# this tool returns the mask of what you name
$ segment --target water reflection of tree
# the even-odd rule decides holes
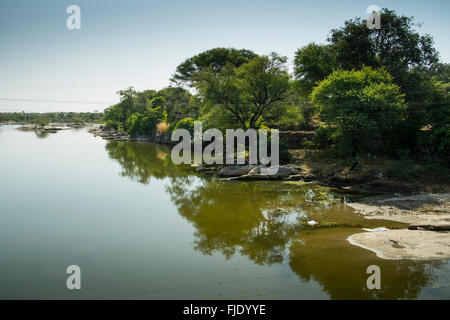
[[[107,142],[106,149],[110,157],[119,162],[122,167],[122,176],[126,176],[146,185],[153,178],[160,179],[167,178],[168,182],[167,191],[180,214],[195,227],[195,249],[209,255],[218,251],[228,259],[238,252],[258,264],[267,264],[280,263],[287,260],[292,270],[304,281],[314,280],[322,285],[331,298],[340,299],[364,299],[379,298],[383,299],[416,298],[423,288],[432,284],[434,279],[434,270],[440,266],[439,262],[392,261],[379,259],[371,252],[348,244],[345,239],[356,229],[335,228],[310,231],[302,229],[290,213],[300,213],[304,211],[316,217],[328,210],[334,215],[333,206],[319,205],[307,197],[312,193],[290,188],[283,189],[280,185],[253,183],[227,183],[198,176],[171,162],[169,149],[146,143]],[[380,266],[382,274],[382,290],[368,290],[366,286],[367,277],[366,268],[372,264]]]
[[[237,251],[259,264],[282,262],[283,254],[290,237],[295,231],[294,225],[283,219],[283,215],[277,210],[280,206],[280,197],[265,194],[261,188],[253,184],[239,183],[222,183],[211,179],[202,181],[193,189],[179,183],[171,184],[167,189],[180,214],[193,224],[196,229],[195,248],[205,254],[211,254],[215,251],[221,252],[225,257],[230,258]]]
[[[42,139],[44,139],[48,137],[49,135],[49,133],[44,132],[36,130],[34,132],[37,138]]]
[[[132,143],[109,141],[105,147],[108,153],[109,157],[117,161],[121,165],[122,169],[121,175],[125,177],[129,177],[143,184],[148,184],[152,178],[161,179],[169,177],[176,177],[185,174],[185,171],[181,168],[173,164],[170,159],[170,150],[166,148],[147,143]]]

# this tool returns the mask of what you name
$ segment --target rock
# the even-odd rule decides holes
[[[217,173],[217,168],[215,167],[198,167],[197,169],[196,167],[196,172],[208,174],[213,174]]]
[[[386,178],[387,175],[385,171],[381,170],[374,170],[370,173],[372,174],[374,178],[382,179]]]
[[[410,230],[419,230],[436,231],[450,231],[450,225],[446,225],[442,224],[440,225],[412,225],[407,228]]]
[[[257,175],[261,173],[261,168],[265,167],[261,165],[260,165],[258,166],[253,167],[249,170],[248,175]]]
[[[129,136],[126,132],[120,132],[113,129],[107,128],[105,126],[99,125],[94,125],[93,127],[88,130],[88,132],[92,133],[94,136],[98,136],[106,140],[120,141],[124,142],[131,141],[133,137]]]
[[[154,140],[156,143],[165,144],[174,144],[173,140],[172,142],[171,140],[171,136],[169,132],[164,132],[166,133],[157,133],[154,139]]]
[[[267,170],[268,175],[273,179],[284,178],[286,178],[292,175],[295,175],[299,173],[295,168],[287,166],[275,166],[271,167],[268,167]]]
[[[316,181],[317,179],[318,178],[314,175],[305,173],[299,173],[301,174],[297,174],[289,176],[283,180],[290,181],[302,181],[307,182]]]
[[[372,229],[368,228],[363,228],[363,230],[370,232],[380,232],[389,231],[389,229],[384,227],[380,227]]]
[[[386,259],[408,259],[419,260],[442,259],[446,259],[450,258],[450,234],[443,232],[413,231],[408,230],[391,230],[384,232],[367,232],[355,234],[351,236],[347,239],[350,243],[375,252],[378,257]]]
[[[236,166],[227,166],[220,170],[219,175],[219,176],[224,177],[235,177],[244,175],[248,174],[251,168],[249,165],[238,165]]]
[[[15,130],[26,131],[35,131],[36,129],[34,127],[27,125],[19,127]]]
[[[265,180],[269,180],[271,176],[259,174],[251,174],[253,175],[248,174],[246,175],[245,175],[233,177],[228,178],[227,180],[239,180],[250,181]]]
[[[410,224],[414,229],[414,226],[422,227],[427,226],[449,225],[450,217],[450,193],[444,193],[440,194],[422,194],[406,196],[399,196],[395,197],[389,196],[378,196],[362,199],[356,202],[350,202],[347,205],[353,208],[359,213],[370,219],[382,219],[395,221]]]
[[[390,230],[383,232],[368,232],[355,234],[349,237],[348,241],[353,244],[375,252],[379,257],[387,259],[416,259],[420,260],[435,259],[450,259],[450,233],[446,232],[450,230],[450,194],[445,193],[441,194],[422,194],[406,196],[384,196],[372,197],[348,204],[369,219],[385,219],[410,224],[407,230]]]
[[[65,125],[72,128],[81,128],[85,126],[85,124],[83,123],[69,123]]]
[[[57,133],[58,131],[67,129],[68,128],[57,126],[59,125],[52,124],[51,125],[40,127],[41,126],[31,125],[25,125],[18,128],[17,129],[17,130],[26,131],[35,131],[43,133]]]
[[[315,177],[306,175],[304,174],[298,177],[295,177],[300,174],[301,168],[297,166],[293,165],[288,165],[276,166],[270,167],[262,165],[253,166],[246,165],[244,166],[231,166],[223,168],[219,173],[219,176],[223,177],[234,178],[231,180],[300,180],[306,177],[308,181],[315,180]]]

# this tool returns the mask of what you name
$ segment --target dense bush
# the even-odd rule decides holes
[[[441,159],[448,164],[450,164],[450,83],[444,84],[440,82],[435,82],[435,89],[432,101],[425,109],[424,123],[426,124],[426,127],[419,131],[419,146],[428,154],[428,158],[437,158]]]
[[[193,137],[194,133],[194,120],[191,118],[186,118],[177,122],[173,130],[174,131],[178,129],[185,129],[189,131],[192,137]]]
[[[347,71],[341,70],[334,72],[319,84],[312,92],[312,102],[320,106],[320,119],[337,128],[337,142],[340,148],[348,153],[356,151],[378,152],[387,147],[386,143],[394,133],[397,126],[402,120],[402,113],[406,107],[404,100],[404,96],[401,92],[400,87],[393,83],[392,78],[385,70],[381,69],[376,70],[366,66],[360,70]]]
[[[314,147],[321,149],[334,149],[336,146],[336,141],[337,131],[336,127],[326,126],[322,126],[318,128],[317,128],[314,135],[313,140],[312,142]]]
[[[156,134],[157,124],[165,121],[168,115],[163,111],[161,107],[151,108],[149,106],[143,114],[133,114],[126,120],[125,125],[125,129],[128,134],[132,135],[141,134],[150,136],[154,136]]]

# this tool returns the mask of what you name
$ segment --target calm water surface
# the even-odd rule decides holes
[[[366,220],[345,206],[346,194],[308,184],[273,182],[226,182],[198,175],[189,168],[172,165],[170,158],[170,149],[155,144],[110,142],[91,136],[85,129],[63,131],[56,134],[44,135],[14,130],[17,126],[0,126],[0,299],[30,298],[95,299],[318,299],[375,298],[393,299],[416,298],[450,298],[450,265],[448,261],[435,262],[391,261],[379,259],[372,252],[347,244],[347,236],[360,231],[362,227],[402,227],[391,222]],[[82,274],[82,291],[66,290],[66,267],[74,264],[80,266]],[[366,267],[373,264],[379,265],[382,273],[382,290],[366,290]],[[305,222],[311,219],[327,224],[322,228],[306,227]]]

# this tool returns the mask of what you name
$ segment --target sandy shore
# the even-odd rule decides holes
[[[379,257],[387,259],[413,259],[417,260],[450,259],[450,231],[427,231],[420,227],[416,230],[392,230],[380,232],[363,232],[349,236],[348,241],[353,244],[375,252]],[[450,193],[443,193],[439,194],[424,194],[409,196],[387,197],[373,197],[347,204],[368,219],[383,219],[406,223],[415,226],[441,227],[450,225]]]

